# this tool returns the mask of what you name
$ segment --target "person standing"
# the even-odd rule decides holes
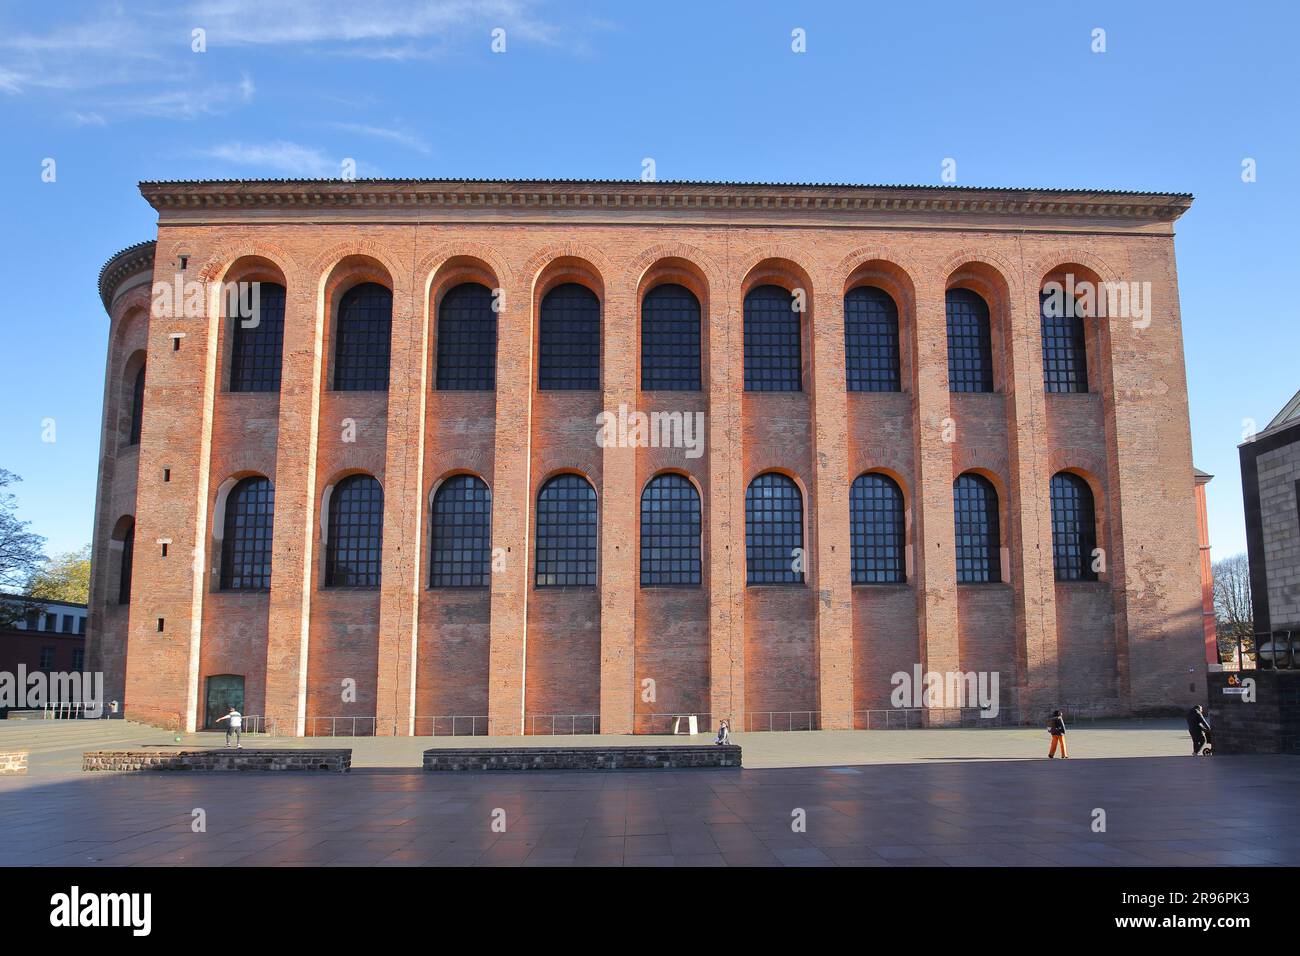
[[[1054,711],[1048,725],[1051,742],[1048,755],[1049,759],[1054,757],[1059,746],[1062,759],[1068,758],[1068,754],[1065,739],[1066,730],[1063,718],[1062,711],[1058,709]]]
[[[230,747],[232,733],[236,743],[236,749],[242,749],[241,733],[242,727],[242,716],[238,710],[231,705],[230,712],[226,715],[217,719],[217,722],[225,721],[229,721],[226,733],[226,748]]]
[[[1212,730],[1210,723],[1204,714],[1202,706],[1197,704],[1187,713],[1187,722],[1190,735],[1192,739],[1193,755],[1201,755],[1204,748],[1210,743]]]

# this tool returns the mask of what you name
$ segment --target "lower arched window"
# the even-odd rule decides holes
[[[803,513],[801,491],[792,479],[780,473],[766,473],[756,477],[747,487],[745,504],[747,585],[800,584],[804,582]]]
[[[699,494],[689,479],[677,473],[665,473],[651,479],[644,488],[641,498],[640,533],[640,583],[642,587],[701,585],[701,506]]]
[[[274,488],[266,477],[256,476],[242,479],[230,491],[226,500],[221,556],[220,586],[221,590],[269,590],[271,583],[271,562],[274,504]]]
[[[133,567],[134,523],[132,520],[125,529],[122,539],[122,547],[119,565],[118,605],[126,605],[130,604]]]
[[[586,479],[577,474],[561,474],[551,479],[540,489],[537,500],[536,569],[536,587],[596,586],[597,581],[597,506],[595,490]]]
[[[967,473],[959,476],[954,484],[954,504],[956,567],[958,583],[992,583],[1001,581],[999,508],[997,491],[989,480],[978,474]]]
[[[485,587],[490,585],[491,562],[491,491],[483,480],[473,475],[454,475],[440,484],[433,498],[431,519],[430,588]]]
[[[383,486],[371,475],[357,474],[343,479],[333,489],[329,500],[327,529],[325,586],[330,587],[378,588],[381,580],[383,524]]]
[[[850,494],[852,584],[878,584],[901,583],[906,580],[904,551],[905,533],[903,496],[899,486],[888,476],[876,472],[859,476],[852,484]]]
[[[1061,472],[1051,477],[1050,488],[1054,572],[1057,581],[1097,581],[1097,572],[1093,569],[1094,555],[1097,544],[1094,497],[1086,480],[1073,473]]]

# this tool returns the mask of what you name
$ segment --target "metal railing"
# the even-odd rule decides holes
[[[42,720],[92,719],[87,712],[93,710],[100,710],[101,714],[107,712],[107,706],[93,702],[81,701],[77,702],[47,702],[42,709]]]
[[[1235,660],[1220,665],[1226,670],[1250,670],[1261,669],[1294,670],[1300,669],[1300,631],[1292,629],[1255,631],[1247,639],[1238,633],[1234,642]]]

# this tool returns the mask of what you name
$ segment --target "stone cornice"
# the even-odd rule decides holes
[[[1172,222],[1191,206],[1191,194],[1074,189],[1022,189],[937,186],[544,180],[483,180],[413,179],[405,180],[241,180],[142,182],[141,193],[160,214],[194,213],[219,215],[240,210],[337,211],[439,209],[642,210],[766,210],[795,216],[802,212],[1003,216]]]
[[[106,310],[111,311],[112,300],[118,286],[124,280],[145,270],[152,270],[155,251],[155,241],[148,240],[123,249],[110,258],[101,269],[98,281],[99,292]]]

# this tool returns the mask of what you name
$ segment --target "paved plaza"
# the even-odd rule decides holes
[[[429,774],[418,770],[420,752],[432,746],[518,746],[520,738],[245,738],[245,746],[352,746],[352,773],[88,774],[79,770],[83,750],[178,745],[172,734],[122,721],[68,722],[0,721],[0,749],[30,750],[30,774],[0,778],[0,865],[299,865],[557,865],[700,866],[791,865],[942,866],[953,865],[1300,865],[1300,818],[1295,813],[1300,761],[1284,756],[1192,758],[1181,720],[1085,724],[1070,729],[1070,761],[1045,761],[1046,734],[1034,728],[738,734],[745,770]],[[526,738],[528,744],[639,743],[647,738],[603,737]],[[222,745],[222,735],[183,736],[179,745]],[[203,810],[206,832],[193,832],[194,811]],[[1098,809],[1105,812],[1105,833],[1092,829]],[[653,738],[687,744],[708,738]]]

